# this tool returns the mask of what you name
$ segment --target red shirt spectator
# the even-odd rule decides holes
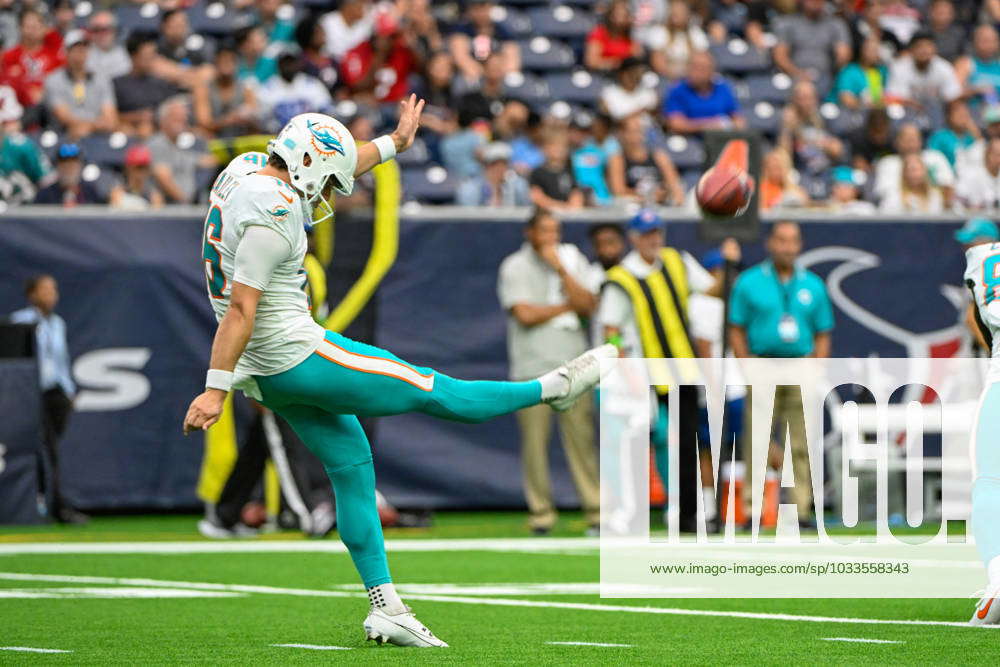
[[[587,38],[584,56],[584,64],[588,69],[608,71],[617,69],[623,60],[629,57],[637,57],[641,55],[641,45],[631,37],[633,22],[628,0],[614,0],[608,8],[603,21],[593,28]]]
[[[17,45],[6,51],[0,57],[0,77],[15,90],[19,102],[25,107],[30,107],[40,103],[43,93],[43,86],[46,75],[64,64],[65,58],[62,48],[62,36],[55,30],[48,30],[42,15],[33,10],[26,10],[22,15],[20,24],[21,40]]]
[[[409,93],[409,77],[417,68],[416,58],[413,52],[406,44],[402,35],[397,32],[388,36],[378,35],[371,40],[365,41],[347,52],[342,63],[342,81],[357,94],[370,94],[378,103],[399,101]]]

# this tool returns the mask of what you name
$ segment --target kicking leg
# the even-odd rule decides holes
[[[392,584],[387,562],[382,531],[375,500],[375,477],[370,447],[359,421],[354,415],[332,414],[311,406],[287,405],[275,410],[289,423],[306,445],[321,461],[334,489],[338,531],[368,592],[371,609],[365,625],[368,638],[408,646],[447,646],[422,625],[402,602]]]
[[[479,422],[547,401],[557,410],[564,409],[599,380],[599,359],[614,353],[613,346],[604,346],[588,353],[537,380],[521,382],[468,381],[455,379],[428,368],[414,366],[379,348],[354,341],[330,331],[316,352],[294,368],[276,375],[256,378],[266,401],[269,396],[294,397],[294,402],[311,405],[331,413],[379,416],[419,412],[454,421]]]

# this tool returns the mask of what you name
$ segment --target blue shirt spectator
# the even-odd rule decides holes
[[[784,357],[828,356],[829,346],[828,334],[834,326],[833,313],[824,282],[816,274],[794,265],[801,250],[801,237],[796,223],[781,222],[775,224],[767,243],[771,258],[745,271],[734,284],[730,301],[729,324],[735,326],[744,336],[745,350],[734,342],[734,352],[739,356],[748,352],[753,356]],[[821,349],[819,339],[823,337]]]
[[[11,314],[10,321],[17,324],[35,324],[36,350],[40,375],[40,386],[43,392],[59,388],[70,398],[76,394],[76,386],[72,378],[70,357],[66,335],[66,326],[64,320],[52,310],[57,302],[58,296],[55,280],[49,276],[42,276],[35,279],[29,287],[29,297],[33,304]],[[38,295],[56,294],[53,298],[37,298]]]
[[[707,52],[691,54],[688,77],[682,80],[669,90],[664,99],[662,111],[673,133],[695,133],[707,129],[742,127],[743,123],[737,99],[730,85],[724,80],[715,75],[714,58]]]

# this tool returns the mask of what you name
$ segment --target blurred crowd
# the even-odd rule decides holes
[[[109,5],[82,0],[0,0],[0,203],[99,204],[135,209],[201,201],[218,168],[242,138],[272,135],[291,117],[306,110],[327,111],[344,121],[360,141],[394,126],[395,103],[413,91],[428,102],[418,144],[400,159],[406,200],[475,206],[534,205],[556,210],[629,202],[688,206],[704,160],[703,130],[747,127],[761,133],[765,143],[760,186],[762,208],[808,206],[846,213],[937,213],[998,208],[1000,195],[1000,0],[608,0],[547,4],[539,0],[383,1],[179,0]],[[355,199],[363,205],[372,193],[363,181]]]

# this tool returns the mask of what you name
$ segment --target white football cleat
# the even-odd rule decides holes
[[[380,644],[390,643],[398,646],[413,647],[448,647],[448,644],[438,638],[415,617],[410,608],[406,606],[406,611],[390,615],[380,608],[372,608],[364,622],[366,640],[372,640]]]
[[[1000,624],[1000,585],[995,585],[985,590],[982,595],[969,622],[970,625],[980,626],[981,625],[995,625]]]
[[[555,370],[568,381],[568,391],[563,395],[547,401],[555,411],[564,411],[570,408],[581,395],[594,387],[599,383],[601,375],[600,363],[602,359],[613,359],[618,357],[619,352],[617,347],[611,344],[605,344],[589,350],[583,354],[559,367]]]

